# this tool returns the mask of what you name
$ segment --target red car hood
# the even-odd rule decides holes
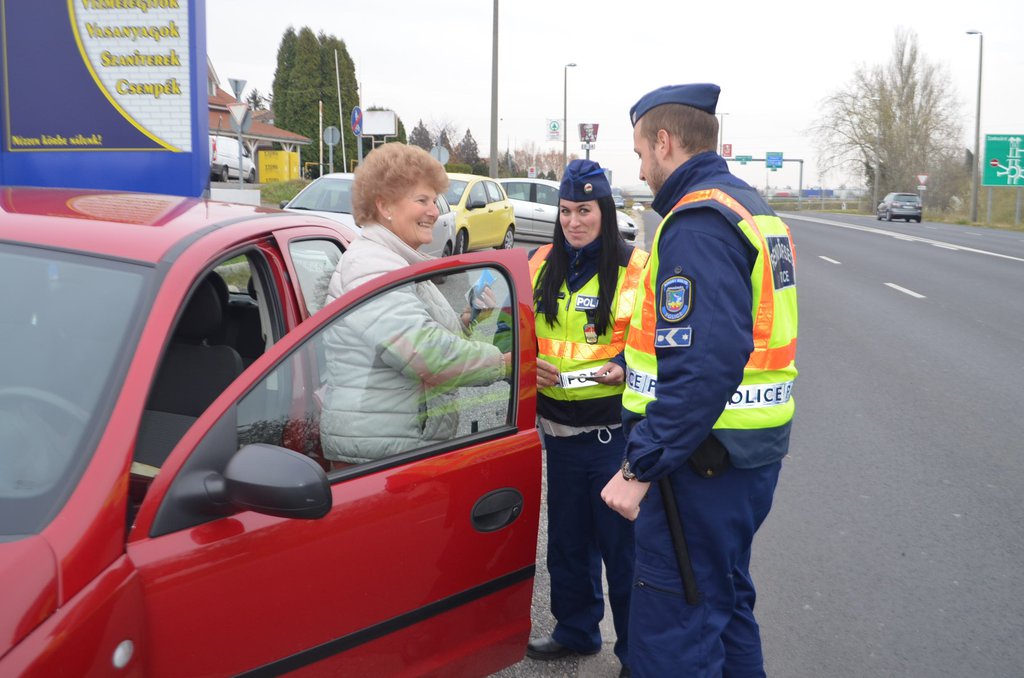
[[[12,542],[0,542],[0,602],[0,658],[5,654],[55,611],[57,602],[57,566],[54,554],[48,543],[41,537],[35,535]]]

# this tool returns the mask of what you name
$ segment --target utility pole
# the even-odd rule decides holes
[[[490,153],[489,174],[491,178],[496,178],[498,174],[498,141],[497,118],[498,94],[498,42],[499,0],[493,0],[492,60],[491,114],[490,145]]]

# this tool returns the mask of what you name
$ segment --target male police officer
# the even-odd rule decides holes
[[[749,185],[729,173],[726,162],[716,154],[718,86],[707,83],[662,87],[645,95],[631,108],[635,150],[641,159],[641,176],[656,194],[652,209],[665,216],[654,237],[626,342],[627,388],[623,395],[624,422],[629,431],[623,470],[609,481],[601,495],[610,506],[636,523],[636,581],[630,609],[630,662],[635,676],[764,676],[759,629],[753,614],[755,594],[748,567],[753,536],[769,512],[783,457],[787,454],[794,403],[790,393],[795,375],[797,309],[793,247],[788,228]],[[680,549],[669,532],[681,526],[687,549]],[[697,591],[683,597],[693,578]],[[661,510],[674,497],[674,512]]]

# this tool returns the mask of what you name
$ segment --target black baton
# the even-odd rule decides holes
[[[695,578],[685,539],[681,518],[679,513],[670,478],[666,475],[659,479],[658,483],[662,498],[669,530],[675,552],[687,604],[695,606],[698,602],[698,592]]]

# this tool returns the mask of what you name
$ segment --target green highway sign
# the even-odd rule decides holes
[[[735,159],[744,165],[753,160],[752,156],[748,155],[737,155]]]
[[[783,152],[766,152],[765,163],[766,161],[766,167],[772,169],[778,169],[782,167],[783,163]]]
[[[985,135],[984,161],[982,181],[982,186],[1024,186],[1024,144],[1024,134]]]

